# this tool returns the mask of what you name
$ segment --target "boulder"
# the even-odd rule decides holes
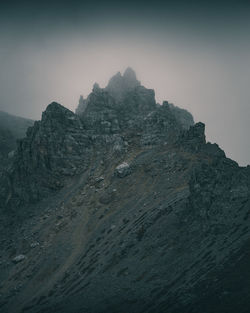
[[[21,254],[17,256],[12,259],[13,263],[17,264],[18,263],[24,260],[25,258],[26,260],[26,256],[22,254]]]
[[[122,163],[116,167],[115,172],[116,176],[120,177],[121,178],[122,178],[130,174],[131,173],[131,169],[130,165],[126,162],[124,162]]]

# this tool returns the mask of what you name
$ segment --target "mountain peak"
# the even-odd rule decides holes
[[[137,80],[135,71],[130,67],[128,67],[125,71],[123,75],[119,72],[112,77],[111,78],[106,88],[107,91],[117,100],[121,100],[127,92],[141,85],[139,81]]]
[[[60,104],[56,102],[53,102],[49,104],[46,109],[43,113],[42,115],[43,117],[48,116],[54,116],[63,115],[69,112],[73,113],[71,111]]]
[[[127,68],[124,73],[123,77],[125,78],[123,79],[130,80],[133,81],[131,80],[137,81],[136,74],[134,70],[130,67],[127,67]]]
[[[95,92],[100,90],[100,88],[99,84],[95,82],[93,86],[93,87],[92,91]]]
[[[49,111],[53,111],[65,109],[62,105],[56,102],[52,102],[47,106],[46,110],[47,112]]]
[[[82,115],[85,110],[87,106],[87,102],[86,99],[84,99],[83,95],[80,95],[78,106],[75,112],[76,112],[76,114],[80,115],[81,113]]]
[[[42,114],[42,120],[40,120],[44,123],[50,123],[52,120],[54,124],[55,123],[57,122],[63,124],[69,119],[71,120],[75,120],[75,116],[73,112],[68,109],[60,104],[56,102],[53,102],[49,104],[46,109]]]

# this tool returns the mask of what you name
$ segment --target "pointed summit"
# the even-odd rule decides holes
[[[83,95],[80,95],[79,101],[79,105],[82,105],[84,101]]]
[[[60,104],[56,102],[52,102],[47,106],[46,110],[42,113],[42,117],[41,121],[45,126],[45,124],[52,125],[59,124],[63,125],[67,125],[69,120],[71,120],[69,121],[75,120],[75,114],[71,111],[65,107]]]
[[[62,113],[60,112],[64,112],[69,110],[60,104],[54,101],[55,102],[51,102],[46,108],[46,109],[43,113],[43,115],[57,115]]]
[[[116,79],[122,78],[121,72],[119,71],[109,80]]]
[[[98,83],[94,83],[93,87],[92,92],[96,92],[100,91],[100,87]]]
[[[137,80],[135,71],[130,67],[128,67],[125,71],[123,77],[126,80],[131,81],[138,82]]]
[[[80,95],[79,102],[77,107],[75,111],[75,113],[79,115],[83,114],[83,113],[85,110],[87,106],[87,102],[86,99],[83,98],[83,95]]]
[[[135,71],[132,68],[128,67],[125,71],[123,75],[123,77],[120,72],[119,72],[110,79],[106,89],[117,101],[120,101],[128,91],[130,91],[139,86],[140,86],[140,82],[137,80]]]

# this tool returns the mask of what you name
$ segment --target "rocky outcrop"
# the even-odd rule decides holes
[[[57,103],[52,102],[43,113],[41,121],[35,122],[34,126],[28,129],[26,138],[20,140],[12,168],[9,175],[12,186],[12,196],[9,200],[14,199],[27,202],[37,201],[42,198],[48,195],[51,191],[61,189],[68,176],[73,176],[85,169],[88,163],[87,155],[89,142],[89,137],[84,133],[82,123],[77,115]]]
[[[142,127],[143,133],[141,139],[141,143],[144,145],[151,145],[158,144],[162,143],[166,145],[166,144],[175,142],[180,135],[183,130],[183,128],[181,124],[172,113],[166,101],[163,105],[154,110],[147,114],[144,118]]]
[[[128,67],[125,71],[123,77],[120,72],[119,72],[109,80],[109,82],[105,90],[114,97],[117,102],[118,102],[122,101],[125,96],[126,96],[128,92],[133,91],[135,88],[140,86],[140,82],[137,80],[135,72],[130,68]]]
[[[23,261],[23,259],[24,261],[26,257],[24,256],[26,255],[21,255],[23,254],[19,255],[13,258],[12,262],[13,260],[13,264],[14,262],[16,264]]]
[[[194,124],[194,122],[192,114],[187,111],[187,110],[179,108],[180,107],[175,106],[171,103],[169,103],[166,101],[162,102],[165,103],[169,105],[169,107],[178,121],[182,124],[183,128],[187,129]]]
[[[182,131],[181,135],[180,135],[178,144],[182,145],[182,146],[191,151],[198,151],[206,144],[205,129],[205,124],[204,124],[200,122],[192,126],[186,131]]]
[[[131,173],[131,169],[128,163],[126,162],[124,162],[122,163],[116,167],[115,172],[115,173],[118,177],[122,178],[130,174]]]
[[[86,128],[94,133],[105,134],[109,134],[120,133],[129,128],[137,127],[142,127],[142,119],[150,112],[156,109],[155,95],[154,90],[143,87],[136,79],[135,74],[131,69],[127,69],[122,77],[120,73],[119,73],[112,77],[107,87],[102,89],[98,84],[94,85],[92,92],[88,97],[86,101],[86,108],[82,113],[78,105],[77,113],[83,121]]]
[[[82,115],[84,112],[87,106],[87,100],[83,98],[83,97],[81,94],[79,101],[78,106],[75,113],[78,115]]]

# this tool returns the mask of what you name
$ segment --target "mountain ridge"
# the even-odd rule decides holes
[[[206,142],[205,125],[201,122],[194,124],[188,113],[170,104],[166,101],[160,106],[156,104],[153,90],[136,84],[117,97],[105,88],[94,85],[93,90],[86,100],[85,107],[76,114],[57,103],[51,103],[42,115],[42,119],[28,129],[26,137],[20,141],[10,169],[0,180],[1,241],[0,264],[1,289],[0,308],[3,313],[74,313],[78,312],[95,313],[117,312],[154,313],[200,312],[211,313],[246,313],[250,307],[248,264],[250,189],[250,167],[239,167],[235,161],[228,159],[218,145]],[[136,76],[129,70],[127,74],[135,83]]]

